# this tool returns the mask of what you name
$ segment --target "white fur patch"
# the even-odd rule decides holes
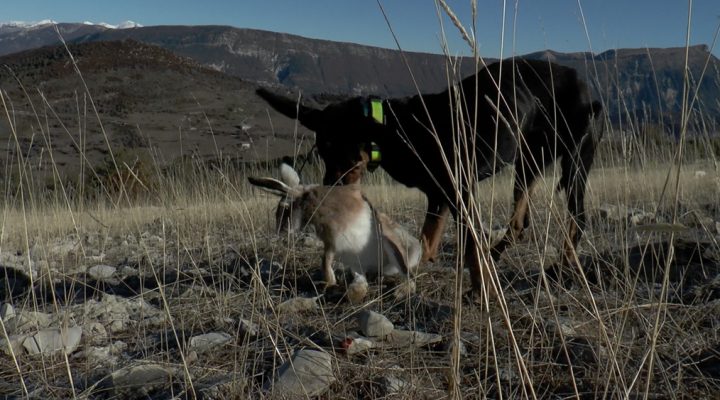
[[[335,249],[339,252],[360,253],[368,244],[374,233],[375,225],[372,211],[366,202],[362,210],[349,224],[347,228],[339,234],[335,241]]]
[[[369,271],[378,272],[378,267],[382,262],[383,254],[381,254],[380,247],[377,223],[369,205],[365,203],[362,211],[349,225],[336,239],[335,247],[339,261],[346,267],[351,269],[354,273],[364,274]]]

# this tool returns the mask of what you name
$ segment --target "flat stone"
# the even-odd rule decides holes
[[[48,354],[63,350],[65,354],[70,354],[76,349],[82,336],[82,328],[77,326],[64,329],[45,329],[38,332],[25,338],[23,342],[23,346],[29,354]]]
[[[195,336],[190,339],[189,344],[190,348],[196,351],[202,352],[207,351],[214,348],[222,345],[231,341],[233,336],[223,332],[212,332],[210,333]]]
[[[96,265],[88,269],[88,274],[92,277],[98,280],[105,280],[110,278],[116,273],[116,268],[108,265]]]
[[[37,330],[46,328],[50,326],[53,319],[51,315],[46,313],[34,311],[16,311],[14,317],[8,319],[5,324],[8,332],[16,333],[25,332],[32,330]]]
[[[358,319],[360,331],[367,337],[381,338],[386,336],[392,332],[394,328],[393,323],[383,315],[373,311],[367,310],[363,310],[358,314]]]
[[[13,305],[9,303],[4,303],[0,308],[0,317],[4,323],[5,322],[6,322],[11,318],[15,317],[16,314]]]
[[[333,372],[332,365],[332,360],[331,355],[323,351],[304,349],[295,352],[291,359],[278,368],[276,381],[271,384],[266,384],[265,390],[270,391],[275,395],[281,398],[301,398],[317,396],[323,394],[336,379]]]
[[[28,335],[11,335],[7,338],[0,338],[0,348],[5,354],[9,356],[12,354],[17,355],[24,351],[23,343],[27,336]]]
[[[318,297],[307,298],[299,297],[295,297],[297,298],[292,298],[281,303],[277,306],[277,311],[282,314],[299,313],[314,310],[318,308],[317,301]]]
[[[413,331],[394,329],[387,335],[386,340],[387,343],[395,347],[422,347],[427,345],[441,342],[443,339],[442,335]]]
[[[122,391],[129,390],[136,391],[144,389],[149,389],[169,383],[172,373],[168,368],[155,364],[145,364],[141,365],[130,366],[114,372],[111,375],[113,385],[116,391]]]

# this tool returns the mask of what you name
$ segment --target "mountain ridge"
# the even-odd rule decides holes
[[[439,92],[448,86],[448,59],[443,56],[398,51],[348,43],[304,38],[294,35],[220,26],[174,26],[130,28],[122,30],[79,24],[57,24],[57,29],[63,34],[107,127],[113,147],[136,149],[160,148],[163,164],[187,155],[205,160],[229,156],[241,161],[257,162],[297,153],[297,143],[311,133],[302,128],[297,130],[295,122],[272,111],[254,92],[258,86],[271,86],[274,90],[300,92],[319,104],[356,95],[406,96],[421,92]],[[588,52],[562,53],[548,49],[528,54],[523,57],[549,60],[576,68],[602,102],[613,124],[623,133],[629,126],[658,124],[666,134],[675,134],[680,122],[687,53],[689,91],[694,109],[689,119],[691,130],[716,132],[720,113],[720,63],[703,44],[686,48],[644,49],[617,49],[594,54]],[[16,81],[31,89],[31,100],[49,113],[57,113],[59,122],[49,126],[51,141],[63,153],[55,158],[68,165],[77,159],[77,151],[60,125],[76,126],[82,97],[86,94],[64,46],[57,44],[56,26],[36,28],[31,36],[0,27],[0,54],[23,48],[0,57],[0,83],[14,103],[24,136],[20,149],[26,154],[42,157],[41,145],[31,137],[39,129],[36,118],[26,118],[33,110]],[[472,58],[456,58],[456,79],[476,71]],[[102,141],[95,140],[89,157],[97,162],[107,155]],[[4,157],[17,150],[5,140],[0,150]],[[9,138],[7,121],[0,121],[0,139]],[[100,129],[90,124],[88,130]]]

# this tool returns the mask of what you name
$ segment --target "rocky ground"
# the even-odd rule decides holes
[[[663,214],[607,204],[593,211],[592,226],[580,250],[584,276],[552,267],[557,253],[552,235],[547,244],[531,238],[519,243],[502,258],[497,267],[512,328],[508,329],[496,300],[485,313],[473,304],[462,303],[460,316],[454,302],[454,247],[450,228],[440,263],[422,270],[414,280],[415,292],[409,293],[407,281],[370,279],[370,293],[362,304],[350,304],[344,292],[345,273],[338,271],[340,288],[324,291],[319,267],[320,243],[309,234],[291,242],[268,233],[234,239],[207,236],[205,245],[188,246],[167,225],[149,224],[143,232],[118,236],[96,234],[72,235],[0,255],[2,317],[0,393],[7,398],[249,398],[443,398],[456,383],[461,397],[615,398],[629,396],[710,398],[720,393],[720,252],[718,248],[720,212],[712,207],[685,213],[679,224],[671,225]],[[450,358],[455,349],[459,359],[454,368]]]

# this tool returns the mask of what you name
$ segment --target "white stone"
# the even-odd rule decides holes
[[[421,347],[430,344],[441,342],[443,338],[441,335],[421,332],[417,331],[410,331],[397,329],[393,329],[386,337],[386,342],[396,347]]]
[[[166,384],[172,375],[172,371],[160,365],[152,364],[130,366],[111,373],[112,381],[116,391],[150,389],[150,388]]]
[[[0,318],[1,318],[3,322],[7,322],[10,318],[14,318],[16,314],[15,315],[15,310],[11,303],[4,303],[0,308]]]
[[[92,277],[99,280],[105,280],[110,278],[116,273],[116,268],[108,265],[104,265],[96,265],[88,269],[88,274]]]
[[[278,368],[276,381],[270,385],[265,385],[265,390],[269,390],[276,396],[283,398],[304,398],[317,396],[323,394],[336,379],[333,372],[332,365],[332,360],[331,355],[323,351],[303,349],[296,351],[292,358]]]
[[[358,319],[360,330],[365,336],[372,337],[384,337],[392,332],[394,328],[393,323],[383,315],[369,310],[363,310],[358,314]]]
[[[189,344],[190,348],[199,352],[203,352],[222,345],[231,341],[233,336],[223,332],[212,332],[210,333],[195,336],[190,339]]]
[[[70,354],[76,349],[82,336],[82,327],[75,326],[65,329],[45,329],[38,332],[25,338],[23,342],[23,346],[29,354],[48,354],[63,350],[65,354]]]

